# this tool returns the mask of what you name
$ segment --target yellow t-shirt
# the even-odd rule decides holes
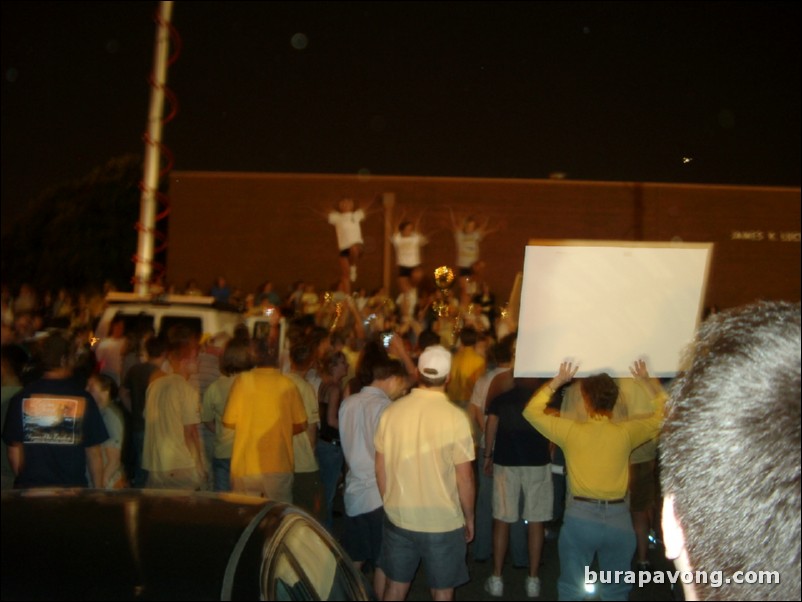
[[[522,414],[539,432],[562,448],[565,454],[569,491],[575,496],[597,499],[623,499],[627,493],[629,470],[629,458],[633,449],[658,435],[663,416],[665,393],[661,392],[654,400],[656,411],[651,417],[621,422],[611,422],[607,417],[590,417],[586,423],[543,413],[551,395],[551,390],[546,384],[533,397]]]
[[[486,366],[485,359],[475,351],[473,347],[463,347],[453,356],[450,378],[447,388],[448,397],[455,403],[464,409],[468,404],[471,398],[474,386],[479,377],[485,372]]]
[[[273,368],[256,368],[237,376],[232,387],[223,417],[223,423],[234,429],[235,434],[231,465],[231,478],[262,474],[289,473],[294,472],[293,425],[306,423],[307,418],[302,399],[294,382]]]
[[[655,410],[654,400],[646,388],[632,378],[616,378],[616,382],[619,388],[619,395],[612,414],[612,422],[621,422],[638,418],[647,418],[654,414]],[[581,422],[585,422],[589,420],[582,395],[580,383],[576,381],[566,388],[559,416]],[[630,464],[639,463],[654,460],[657,455],[658,437],[651,439],[634,449],[630,457]]]

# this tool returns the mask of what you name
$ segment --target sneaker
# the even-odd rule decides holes
[[[539,597],[541,589],[541,583],[539,577],[534,577],[528,576],[525,583],[526,593],[528,597]]]
[[[356,265],[351,265],[350,268],[350,278],[351,282],[356,282],[357,278],[357,269]]]
[[[485,591],[491,595],[497,597],[503,596],[503,592],[504,586],[502,577],[491,575],[485,582],[484,587]]]

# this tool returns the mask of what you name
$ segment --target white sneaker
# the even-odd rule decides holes
[[[541,589],[541,585],[539,577],[535,577],[527,576],[525,585],[526,589],[526,593],[528,597],[539,597]]]
[[[356,282],[357,278],[357,269],[356,265],[351,265],[350,268],[350,281],[352,282]]]
[[[501,597],[503,593],[504,586],[502,577],[491,575],[485,582],[484,586],[484,590],[491,595],[497,597]]]

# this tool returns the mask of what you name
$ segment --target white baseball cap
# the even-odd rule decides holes
[[[427,378],[435,380],[445,377],[450,373],[452,357],[451,353],[444,347],[439,345],[434,345],[426,348],[421,354],[418,360],[418,369],[421,375]]]

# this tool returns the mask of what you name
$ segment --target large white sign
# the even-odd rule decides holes
[[[549,377],[555,375],[561,362],[569,360],[579,365],[578,377],[607,371],[611,376],[630,376],[629,367],[635,359],[645,359],[653,376],[674,376],[679,369],[683,350],[692,339],[701,316],[713,244],[641,243],[622,241],[532,241],[526,248],[514,376]]]

